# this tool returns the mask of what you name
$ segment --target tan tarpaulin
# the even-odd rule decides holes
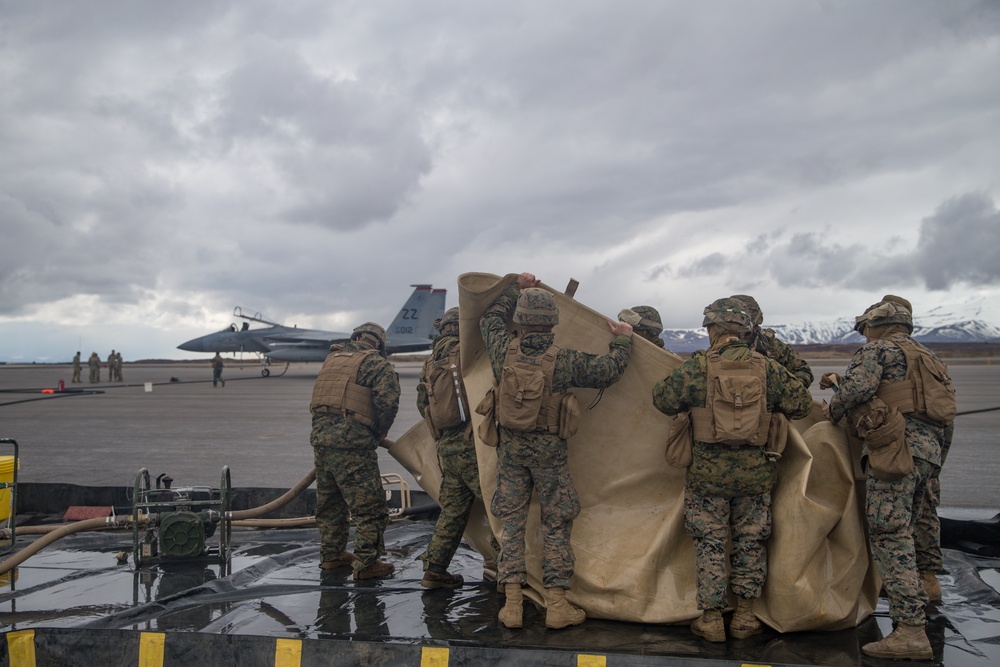
[[[597,390],[574,389],[584,410],[579,431],[570,441],[570,466],[583,509],[571,532],[577,568],[568,597],[593,617],[648,623],[681,622],[697,617],[694,547],[683,525],[684,470],[668,467],[663,457],[668,420],[651,405],[651,387],[681,363],[681,359],[635,336],[631,362],[621,380],[598,397]],[[778,631],[833,630],[854,626],[873,612],[879,585],[868,555],[851,458],[843,431],[818,418],[815,411],[811,418],[795,424],[779,467],[779,482],[773,494],[773,534],[768,547],[769,573],[757,613],[766,622]],[[471,403],[475,406],[493,381],[480,332],[479,318],[489,304],[517,278],[472,273],[459,277],[463,374]],[[543,285],[555,294],[561,320],[555,331],[558,345],[604,355],[611,337],[606,317]],[[440,478],[434,441],[420,422],[394,444],[389,452],[414,475],[421,487],[437,500]],[[534,499],[527,529],[528,584],[541,592],[539,511]],[[477,442],[481,481],[487,506],[496,486],[496,451]],[[477,506],[466,537],[475,548],[488,553],[487,511]]]

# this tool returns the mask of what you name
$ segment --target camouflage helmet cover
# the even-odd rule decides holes
[[[373,322],[367,322],[356,327],[352,333],[351,340],[358,340],[362,338],[365,333],[373,336],[377,339],[378,348],[384,348],[386,343],[386,334],[384,328],[378,324]]]
[[[657,310],[651,306],[645,305],[639,305],[621,311],[618,316],[619,320],[631,324],[637,333],[651,340],[657,338],[663,330],[662,320]]]
[[[443,332],[446,327],[452,326],[457,327],[459,324],[459,307],[454,307],[447,310],[440,319],[437,324],[436,327],[439,332]]]
[[[519,296],[513,317],[514,322],[521,325],[536,326],[555,326],[559,323],[558,311],[553,294],[541,288],[528,288],[522,290]]]
[[[892,295],[886,295],[890,297],[868,307],[863,314],[855,318],[855,330],[864,335],[869,327],[881,327],[895,324],[904,326],[910,334],[913,330],[911,310],[905,306],[910,302]]]
[[[716,325],[723,330],[735,333],[749,333],[752,329],[753,323],[747,307],[742,301],[732,298],[722,298],[713,302],[704,309],[704,318],[702,326]]]
[[[762,316],[762,312],[758,303],[754,297],[749,295],[741,295],[732,295],[730,298],[741,301],[746,307],[750,315],[754,325],[761,325],[763,320]]]

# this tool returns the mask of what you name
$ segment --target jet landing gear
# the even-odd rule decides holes
[[[261,376],[265,378],[270,377],[270,371],[269,367],[272,361],[267,357],[261,357]]]

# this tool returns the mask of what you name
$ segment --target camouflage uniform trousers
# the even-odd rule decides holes
[[[728,606],[727,585],[731,584],[734,593],[741,598],[753,600],[760,596],[767,571],[766,542],[771,533],[770,493],[731,497],[733,498],[704,496],[685,490],[685,526],[696,545],[697,579],[697,603],[700,610],[722,609]],[[731,576],[727,575],[726,547],[731,533],[733,547],[730,558]]]
[[[550,467],[526,467],[507,462],[500,459],[498,463],[498,486],[491,504],[491,513],[500,520],[503,528],[498,575],[498,583],[526,583],[525,544],[526,526],[532,490],[537,489],[540,501],[543,538],[543,583],[546,588],[569,588],[574,566],[574,557],[570,542],[572,522],[580,513],[579,497],[573,486],[568,463]]]
[[[424,563],[424,569],[440,574],[446,573],[463,537],[475,500],[483,500],[475,448],[467,450],[440,454],[440,462],[442,477],[439,499],[441,510],[434,532],[426,550],[421,559]],[[493,538],[494,555],[499,552],[499,546]]]
[[[355,569],[361,571],[376,561],[384,552],[383,532],[388,521],[388,513],[378,465],[377,452],[373,449],[344,449],[314,442],[314,456],[317,479],[317,504],[316,517],[321,539],[321,560],[336,559],[346,548],[349,535],[349,525],[352,520],[356,528],[354,541]]]
[[[870,541],[873,557],[888,597],[890,616],[894,621],[914,625],[925,625],[924,606],[928,601],[919,578],[914,533],[917,518],[924,515],[927,502],[926,485],[933,475],[936,466],[922,459],[914,458],[914,472],[894,482],[879,481],[869,472],[866,484],[866,512],[870,530]]]

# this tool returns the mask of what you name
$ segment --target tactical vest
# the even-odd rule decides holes
[[[425,414],[432,431],[440,431],[457,427],[468,421],[470,417],[468,400],[461,374],[460,359],[460,344],[455,344],[446,357],[435,361],[429,359],[425,370],[428,405]]]
[[[339,414],[351,417],[371,429],[375,423],[375,410],[371,388],[360,386],[356,381],[360,366],[370,355],[378,354],[378,350],[365,350],[360,352],[335,352],[328,355],[320,371],[314,386],[310,408],[313,414]]]
[[[735,446],[746,445],[764,445],[767,441],[771,418],[771,413],[767,410],[766,381],[767,359],[754,351],[749,361],[727,360],[717,350],[707,352],[707,394],[705,407],[690,409],[694,441],[717,443]]]
[[[910,415],[938,426],[954,420],[957,410],[954,387],[947,371],[947,366],[924,348],[908,337],[901,336],[887,339],[899,346],[906,358],[906,376],[904,380],[889,382],[884,381],[879,384],[876,395],[890,407],[895,407],[901,414]]]
[[[514,431],[557,434],[560,438],[565,439],[575,434],[579,419],[579,407],[574,395],[568,392],[552,393],[556,357],[560,348],[553,344],[543,355],[531,356],[519,352],[519,339],[513,339],[504,360],[499,386],[494,388],[497,396],[497,409],[499,425]]]

